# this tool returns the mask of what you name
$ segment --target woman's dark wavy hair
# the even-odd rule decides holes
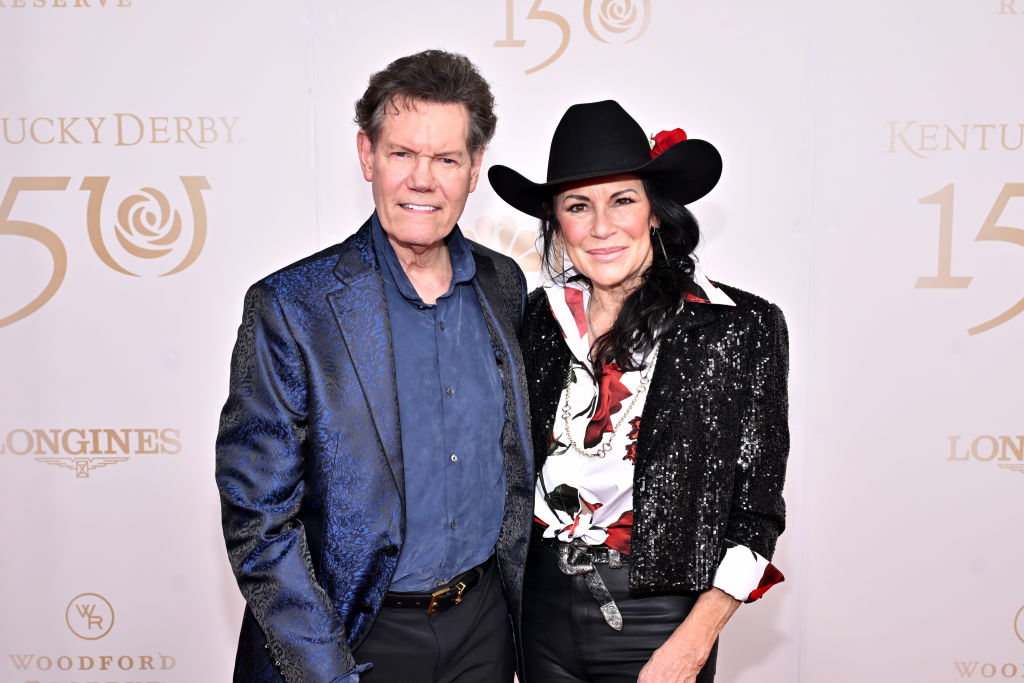
[[[612,327],[592,344],[591,361],[599,375],[606,364],[616,363],[622,371],[642,370],[643,366],[634,362],[634,357],[645,358],[654,347],[660,335],[675,316],[686,292],[692,284],[696,259],[694,255],[700,236],[698,223],[690,211],[663,192],[652,179],[642,178],[643,186],[652,210],[659,223],[658,232],[664,245],[664,254],[656,236],[652,236],[652,263],[641,276],[641,284],[626,298]],[[543,264],[555,281],[564,281],[570,276],[564,271],[562,262],[555,263],[555,240],[559,227],[552,201],[544,204],[541,226]],[[582,274],[572,277],[590,284]]]

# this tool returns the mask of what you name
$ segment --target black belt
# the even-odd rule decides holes
[[[603,545],[594,546],[589,544],[586,548],[593,564],[609,564],[611,569],[617,569],[629,563],[629,556]],[[561,548],[570,543],[562,541],[557,538],[545,538],[543,534],[545,527],[535,523],[531,529],[531,542],[534,546],[547,552],[557,557],[562,553]]]
[[[582,576],[585,584],[598,603],[603,617],[607,624],[617,631],[622,631],[623,619],[619,609],[595,566],[599,564],[607,564],[612,569],[620,569],[623,565],[623,554],[606,546],[592,546],[577,538],[569,542],[562,542],[555,538],[543,538],[542,531],[536,523],[533,527],[531,542],[534,546],[556,555],[559,570],[564,574],[570,576]]]
[[[460,603],[464,597],[480,580],[494,559],[493,555],[484,562],[457,576],[447,583],[428,593],[404,592],[386,592],[382,605],[386,607],[396,607],[425,609],[427,614],[444,611]]]

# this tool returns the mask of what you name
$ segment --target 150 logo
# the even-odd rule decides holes
[[[604,43],[624,43],[634,41],[646,32],[651,20],[650,0],[584,0],[582,11],[583,20],[588,33],[597,40]],[[525,74],[532,74],[552,64],[565,53],[570,43],[571,27],[569,20],[563,15],[556,12],[540,9],[544,0],[533,0],[525,19],[543,21],[554,24],[560,32],[560,41],[556,48],[546,59],[526,70]],[[505,0],[505,37],[494,42],[494,47],[524,47],[527,41],[516,38],[515,19],[515,0]]]
[[[953,275],[952,261],[953,253],[953,217],[955,185],[952,182],[933,194],[918,199],[920,204],[935,204],[940,207],[939,218],[938,259],[936,274],[918,278],[914,288],[939,289],[963,289],[969,286],[973,278],[965,275]],[[1024,197],[1024,183],[1006,183],[996,198],[974,241],[992,241],[1008,243],[1024,247],[1024,229],[1005,226],[998,224],[1011,199]],[[975,335],[992,329],[1009,321],[1024,311],[1024,296],[1009,308],[990,319],[968,328],[968,334]]]
[[[111,223],[104,223],[104,207],[111,178],[91,176],[83,179],[78,189],[89,193],[86,214],[86,225],[91,246],[102,262],[114,271],[130,276],[155,275],[162,277],[179,273],[195,263],[204,246],[207,230],[207,216],[202,192],[211,188],[203,176],[180,176],[184,194],[191,209],[191,220],[187,226],[182,214],[160,189],[144,186],[120,199]],[[71,177],[16,177],[11,179],[0,205],[0,236],[19,236],[35,241],[47,250],[52,260],[52,268],[47,283],[28,302],[10,313],[0,312],[0,328],[21,320],[41,309],[58,291],[67,272],[68,256],[64,243],[53,230],[40,224],[11,217],[16,201],[22,192],[67,191]]]

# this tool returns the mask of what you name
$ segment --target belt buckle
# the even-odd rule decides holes
[[[427,611],[427,615],[431,615],[437,611],[438,604],[437,603],[439,598],[451,592],[452,587],[443,587],[431,593],[431,599]],[[456,592],[454,604],[456,605],[460,604],[463,598],[463,593],[466,588],[466,584],[461,581],[454,586]]]

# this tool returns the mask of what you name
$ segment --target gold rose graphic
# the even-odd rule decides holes
[[[469,232],[468,236],[478,242],[503,253],[514,259],[526,273],[540,272],[541,266],[541,259],[535,247],[536,236],[533,231],[528,229],[520,230],[515,219],[509,216],[501,218],[496,225],[492,218],[484,216],[478,219],[473,230]]]
[[[152,187],[142,187],[139,193],[133,193],[121,201],[116,212],[117,218],[114,234],[123,254],[139,259],[154,260],[172,256],[182,251],[183,222],[180,212],[174,209],[164,193]],[[87,177],[82,182],[81,189],[90,192],[87,215],[89,237],[95,252],[105,264],[114,270],[128,275],[139,276],[114,258],[104,240],[101,216],[104,197],[110,177]],[[179,272],[190,266],[198,257],[205,243],[206,233],[206,211],[201,192],[210,189],[209,183],[202,176],[181,176],[182,181],[193,212],[192,240],[184,257],[176,265],[160,275],[165,276]]]
[[[182,222],[179,212],[171,209],[166,196],[158,190],[151,188],[142,188],[143,194],[134,194],[122,201],[117,211],[118,222],[115,228],[118,241],[127,252],[139,258],[157,258],[172,252],[168,245],[173,245],[181,235]]]
[[[587,29],[593,37],[607,43],[621,43],[630,42],[640,37],[648,28],[651,16],[650,0],[642,0],[642,3],[631,0],[599,0],[599,6],[595,8],[593,0],[585,0],[584,17]]]

